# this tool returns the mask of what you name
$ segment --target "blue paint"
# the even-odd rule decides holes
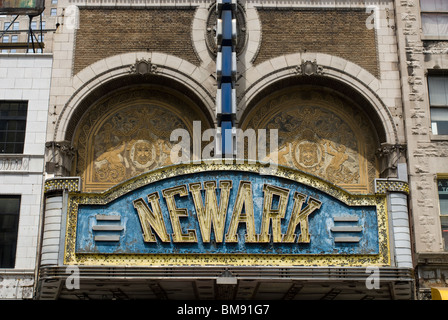
[[[230,79],[232,75],[232,47],[230,46],[223,46],[222,49],[222,82],[229,82]]]
[[[221,109],[222,114],[232,114],[232,87],[231,83],[223,83],[221,87],[222,92],[221,97],[221,101],[222,111]]]
[[[231,157],[233,154],[233,145],[232,126],[232,122],[230,121],[222,121],[221,123],[221,127],[222,133],[221,131],[222,141],[222,154]]]
[[[231,8],[226,10],[222,10],[221,16],[223,27],[222,25],[223,30],[222,41],[222,45],[228,46],[231,45],[232,37],[232,12]]]
[[[236,108],[236,102],[233,98],[233,92],[236,73],[235,53],[234,42],[237,40],[232,38],[236,35],[236,30],[233,30],[233,25],[232,21],[235,15],[236,6],[236,2],[232,1],[217,1],[217,9],[218,19],[222,20],[222,27],[217,35],[218,43],[218,55],[221,59],[217,60],[217,74],[219,74],[217,81],[217,87],[221,92],[221,101],[217,101],[221,106],[217,115],[218,125],[221,129],[222,147],[222,155],[229,156],[233,156],[232,141],[232,137],[226,134],[227,129],[234,127],[234,119]]]
[[[325,193],[305,185],[290,180],[274,177],[242,172],[224,171],[226,172],[206,172],[180,176],[164,180],[139,188],[104,206],[98,205],[79,205],[76,246],[76,252],[81,253],[132,253],[155,254],[194,253],[261,253],[296,254],[377,254],[379,251],[377,215],[375,206],[355,207],[350,207]],[[171,236],[172,230],[166,203],[161,191],[170,187],[211,180],[215,181],[226,180],[232,180],[233,186],[231,190],[227,215],[225,233],[227,233],[238,188],[240,181],[250,181],[252,186],[254,205],[256,234],[260,234],[263,202],[263,184],[269,184],[290,190],[285,219],[282,220],[282,234],[286,233],[292,210],[294,191],[299,192],[315,198],[322,202],[322,207],[310,215],[309,220],[310,243],[304,244],[297,243],[291,244],[282,243],[252,244],[244,242],[245,230],[244,224],[240,224],[238,232],[239,243],[213,243],[214,236],[212,230],[211,243],[203,243],[191,193],[184,197],[175,197],[177,208],[188,208],[189,217],[179,219],[184,232],[188,229],[195,229],[198,239],[198,243],[144,243],[140,222],[132,201],[141,197],[147,202],[147,195],[157,191],[160,196],[160,203],[167,231]],[[339,216],[354,216],[358,218],[358,222],[349,224],[362,226],[362,232],[355,233],[362,238],[359,243],[334,243],[335,234],[330,230],[335,224],[333,218]],[[92,226],[98,223],[95,218],[97,214],[118,215],[122,218],[119,222],[125,229],[121,231],[106,232],[109,234],[120,234],[120,242],[95,242],[93,236],[103,234],[99,231],[92,231]],[[217,189],[217,199],[220,199],[219,187]],[[296,234],[300,235],[300,228],[296,228]],[[274,201],[273,207],[277,206]]]

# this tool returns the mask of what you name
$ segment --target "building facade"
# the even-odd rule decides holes
[[[35,295],[36,275],[39,257],[37,249],[40,245],[41,226],[43,209],[43,196],[45,157],[45,147],[49,109],[49,100],[53,61],[51,47],[45,48],[38,47],[38,42],[42,42],[48,31],[43,31],[41,26],[49,30],[54,29],[55,20],[46,9],[42,14],[43,21],[38,17],[30,18],[21,14],[13,15],[8,12],[0,17],[1,30],[0,85],[0,198],[0,229],[0,268],[1,280],[0,299],[33,299]],[[48,32],[47,40],[51,40],[52,32]],[[53,7],[58,6],[54,2]]]
[[[1,80],[1,144],[2,153],[0,159],[0,186],[1,216],[2,220],[1,233],[1,266],[2,288],[0,298],[33,298],[34,284],[37,257],[36,252],[39,241],[41,215],[42,211],[44,157],[52,63],[52,56],[45,54],[36,55],[18,54],[3,54],[0,60],[2,73],[6,77]]]
[[[45,33],[43,52],[3,53],[0,58],[5,77],[1,100],[6,115],[12,104],[28,105],[23,151],[2,151],[2,192],[6,209],[15,208],[18,223],[16,264],[1,266],[2,279],[23,279],[20,274],[29,274],[28,284],[14,284],[29,290],[27,295],[0,292],[5,297],[45,299],[393,299],[430,299],[447,286],[446,199],[448,176],[446,113],[448,97],[445,75],[448,8],[442,1],[381,0],[373,1],[179,1],[76,1],[60,0],[47,6],[54,26]],[[36,162],[36,169],[12,169],[11,159]],[[32,116],[34,82],[40,84],[38,116]],[[28,261],[21,258],[20,249],[29,251]],[[28,194],[35,209],[25,209]],[[38,78],[30,81],[15,79],[28,75]],[[31,72],[31,60],[42,72]],[[29,192],[22,191],[21,184],[31,184]]]
[[[446,111],[445,103],[438,100],[445,95],[441,90],[446,77],[446,21],[448,5],[445,1],[422,1],[418,3],[408,1],[401,4],[401,21],[397,21],[397,28],[402,31],[401,43],[399,43],[400,60],[407,62],[402,67],[403,107],[406,113],[406,120],[408,159],[411,194],[410,204],[412,209],[412,227],[414,232],[416,277],[419,281],[418,290],[419,298],[423,299],[431,296],[431,287],[446,287],[447,264],[446,253],[448,249],[447,243],[446,212],[446,180],[447,160],[446,145],[447,133],[443,128],[445,119],[443,115]]]

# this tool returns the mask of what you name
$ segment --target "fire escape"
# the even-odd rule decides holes
[[[11,49],[25,49],[27,53],[31,51],[34,53],[39,52],[43,52],[44,47],[43,38],[42,15],[43,10],[45,9],[44,0],[36,0],[32,7],[10,7],[0,6],[0,14],[15,15],[14,19],[12,21],[0,34],[0,50]],[[4,36],[10,34],[19,34],[27,31],[27,42],[3,42]],[[19,17],[24,15],[28,16],[29,20],[28,29],[22,30],[14,30],[12,27]],[[33,19],[39,16],[39,22],[40,26],[36,33],[32,26]]]

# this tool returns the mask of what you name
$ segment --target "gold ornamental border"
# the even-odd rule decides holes
[[[156,169],[128,180],[101,193],[70,193],[68,203],[68,214],[66,228],[64,264],[78,265],[143,266],[228,266],[327,266],[331,265],[344,266],[368,266],[372,265],[383,266],[390,265],[390,255],[388,225],[387,202],[385,194],[352,194],[331,183],[306,173],[286,167],[278,166],[270,176],[291,180],[322,191],[350,206],[376,206],[377,210],[379,253],[370,255],[326,254],[202,254],[109,254],[80,254],[75,252],[76,242],[77,212],[79,204],[91,204],[104,205],[136,189],[158,181],[178,176],[204,172],[235,171],[264,174],[264,170],[269,170],[269,164],[260,163],[248,164],[205,163],[196,164],[192,163],[175,165]]]

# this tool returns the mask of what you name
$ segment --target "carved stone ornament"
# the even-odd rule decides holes
[[[309,76],[314,75],[322,75],[323,73],[323,67],[318,65],[317,64],[316,60],[312,61],[307,60],[307,61],[302,60],[302,63],[296,67],[296,70],[297,74],[301,75],[305,75]]]
[[[130,67],[130,72],[142,75],[145,75],[155,73],[157,70],[157,65],[151,63],[151,59],[148,60],[144,59],[139,59],[141,60],[136,60],[136,63]]]
[[[72,146],[70,142],[66,141],[51,141],[46,143],[46,158],[47,160],[46,165],[46,169],[48,173],[52,173],[58,176],[66,176],[70,174],[73,159],[77,152],[77,150]]]
[[[237,42],[235,47],[235,51],[237,56],[244,51],[244,49],[247,43],[248,37],[245,9],[238,3],[238,8],[235,13],[237,33]],[[216,4],[209,7],[209,13],[206,22],[206,30],[205,39],[207,47],[210,53],[216,56],[218,49],[216,42],[216,35],[217,13]]]

